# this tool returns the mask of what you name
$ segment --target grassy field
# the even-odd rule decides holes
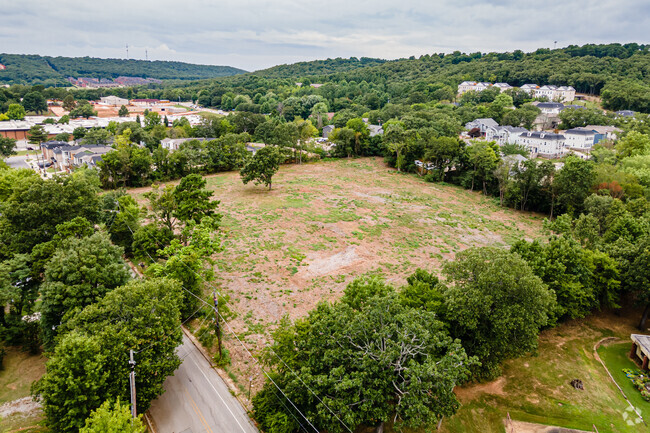
[[[231,297],[230,307],[237,315],[230,323],[250,350],[257,353],[270,340],[269,333],[285,313],[294,319],[303,316],[320,301],[338,299],[348,283],[358,276],[370,273],[381,274],[396,285],[401,285],[409,274],[419,267],[438,272],[443,264],[467,247],[488,245],[505,247],[520,237],[533,238],[542,235],[542,216],[501,208],[495,200],[455,186],[427,183],[415,175],[396,173],[376,157],[284,166],[274,178],[273,190],[269,191],[260,186],[243,185],[237,173],[224,173],[208,177],[208,186],[222,203],[224,252],[216,257],[216,286]],[[593,345],[604,337],[617,337],[626,342],[639,315],[632,311],[627,317],[603,314],[545,331],[540,338],[539,354],[507,362],[498,381],[456,389],[462,406],[457,414],[442,423],[443,432],[503,432],[506,413],[516,420],[589,430],[594,423],[601,433],[646,431],[635,425],[629,426],[625,417],[627,404],[593,355]],[[226,337],[233,362],[227,373],[242,390],[247,389],[249,375],[254,377],[253,394],[262,385],[263,377],[236,342]],[[569,383],[575,377],[585,383],[585,391],[574,390]],[[141,202],[146,188],[131,191]],[[207,318],[201,318],[192,325],[195,330]]]
[[[45,358],[41,355],[33,356],[26,352],[21,351],[19,348],[9,347],[3,363],[3,368],[0,372],[0,406],[5,403],[25,397],[30,396],[30,389],[32,382],[39,379],[45,372]],[[37,432],[46,431],[43,427],[39,425],[43,418],[42,412],[36,411],[21,415],[15,415],[0,419],[0,432],[9,432],[16,431],[20,428],[22,432]]]
[[[467,247],[487,245],[506,246],[521,237],[532,238],[540,234],[543,216],[500,208],[497,201],[455,186],[427,183],[414,174],[401,174],[386,166],[381,158],[362,158],[283,166],[274,178],[271,192],[261,186],[243,185],[237,172],[208,176],[207,185],[221,202],[219,208],[223,215],[223,253],[216,257],[216,283],[221,291],[231,295],[231,308],[238,314],[231,324],[252,350],[259,350],[269,339],[269,332],[285,313],[293,319],[303,316],[321,300],[333,300],[340,297],[344,288],[356,277],[369,273],[381,274],[396,285],[403,285],[406,277],[419,267],[438,272],[444,262]],[[253,389],[258,389],[263,382],[259,372],[250,371],[251,361],[240,347],[229,343],[233,361],[232,374],[247,386],[250,374],[256,376]],[[142,203],[144,188],[131,191]]]

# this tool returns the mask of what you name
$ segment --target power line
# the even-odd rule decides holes
[[[318,431],[309,420],[286,395],[270,376],[262,367],[258,360],[252,354],[222,315],[216,308],[208,303],[203,299],[181,285],[181,288],[204,304],[204,306],[210,307],[215,312],[217,319],[220,318],[227,325],[229,330],[235,337],[242,347],[259,367],[264,374],[302,416],[317,433]],[[324,405],[349,432],[352,433],[352,431],[339,417],[297,374],[269,345],[264,345],[272,351],[274,355],[280,359],[285,366],[293,373],[308,390],[312,394],[317,398],[320,403]],[[183,261],[179,261],[201,280],[205,279]],[[227,303],[226,298],[211,284],[214,292],[215,292],[224,299],[224,302]],[[156,262],[146,250],[145,252],[152,262]],[[133,236],[133,231],[125,221],[125,224]],[[119,211],[119,203],[116,203]]]

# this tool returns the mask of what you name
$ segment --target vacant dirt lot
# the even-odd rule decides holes
[[[437,272],[444,262],[468,247],[488,245],[504,246],[521,237],[534,238],[540,233],[543,217],[500,208],[494,200],[458,187],[427,183],[415,175],[398,173],[385,165],[379,157],[283,166],[274,178],[271,192],[261,186],[243,185],[237,172],[209,176],[208,186],[221,203],[219,208],[223,216],[223,253],[216,257],[215,284],[221,292],[231,296],[231,308],[238,316],[230,323],[253,351],[263,347],[273,326],[286,314],[295,319],[304,315],[320,301],[338,299],[348,283],[357,277],[369,273],[380,274],[398,286],[418,267]],[[251,362],[239,346],[231,343],[229,347],[233,356],[232,372],[247,388]],[[140,198],[145,189],[131,191]],[[263,381],[259,375],[254,384]]]

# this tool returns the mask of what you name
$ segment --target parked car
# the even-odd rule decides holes
[[[46,168],[52,166],[52,162],[48,161],[44,161],[46,162],[39,162],[38,164],[39,168]]]

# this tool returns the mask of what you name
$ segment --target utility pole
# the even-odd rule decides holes
[[[213,291],[213,297],[215,309],[216,323],[215,329],[218,341],[218,346],[220,360],[222,357],[222,348],[221,333],[220,320],[218,306],[218,298],[216,294],[217,293]]]
[[[136,363],[134,360],[134,354],[133,350],[130,350],[130,358],[129,363],[131,370],[129,377],[130,385],[131,407],[132,418],[136,418],[137,414],[136,409],[136,397],[135,374],[135,367]]]

